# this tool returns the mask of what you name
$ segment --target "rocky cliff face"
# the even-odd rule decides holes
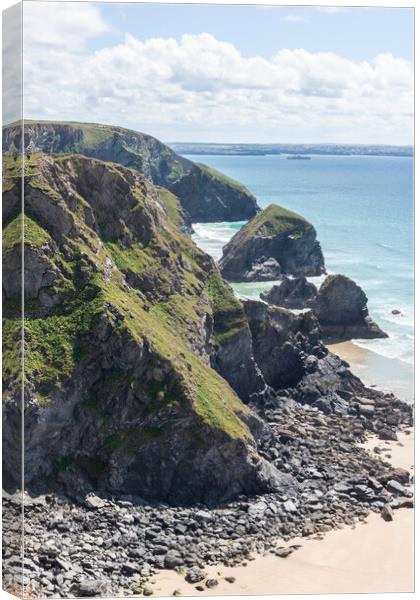
[[[64,122],[35,122],[25,121],[24,146],[31,153],[38,151],[50,154],[76,153],[127,166],[140,172],[155,185],[165,187],[176,194],[187,213],[190,222],[206,222],[243,220],[253,217],[258,211],[256,199],[244,186],[203,165],[196,164],[178,155],[158,140],[148,135],[119,127],[84,123]],[[15,153],[22,145],[20,126],[3,127],[3,152]]]
[[[245,225],[230,241],[223,249],[223,255],[219,263],[222,274],[229,281],[268,281],[276,279],[288,274],[313,276],[322,274],[325,270],[323,254],[319,243],[316,239],[316,232],[313,226],[302,217],[277,205],[270,205]]]
[[[273,305],[296,309],[311,309],[318,320],[320,326],[322,338],[327,342],[343,341],[360,338],[370,339],[388,337],[369,316],[367,305],[367,296],[359,286],[351,279],[343,275],[328,275],[318,291],[315,285],[309,282],[304,278],[291,278],[283,280],[280,285],[276,285],[268,292],[261,294],[263,300]]]
[[[251,493],[283,486],[282,476],[257,454],[257,440],[263,426],[210,364],[217,364],[229,380],[229,371],[250,367],[258,375],[252,356],[250,335],[242,307],[222,280],[215,264],[178,228],[179,206],[175,197],[157,189],[136,171],[82,156],[49,156],[34,154],[26,161],[24,239],[25,265],[25,346],[26,358],[25,415],[26,483],[29,488],[59,483],[75,496],[91,489],[129,493],[176,502],[218,501],[242,492]],[[6,482],[12,483],[19,448],[14,433],[20,410],[20,366],[19,362],[20,322],[17,307],[20,291],[13,268],[19,262],[20,200],[20,178],[14,159],[8,156],[5,167],[4,228],[5,401],[4,405]],[[233,336],[240,336],[249,355],[229,360],[218,354]]]
[[[260,294],[261,299],[270,304],[292,309],[302,309],[308,307],[308,302],[315,297],[317,293],[317,289],[315,285],[307,281],[305,277],[299,277],[295,278],[285,278],[278,285],[274,285],[269,291]]]
[[[241,303],[223,281],[215,263],[182,232],[182,213],[176,197],[166,190],[158,189],[134,170],[79,155],[51,156],[36,153],[26,160],[24,236],[25,270],[25,470],[28,489],[62,488],[79,497],[92,490],[117,494],[128,493],[175,503],[216,502],[244,493],[280,492],[297,484],[258,451],[274,433],[246,404],[261,409],[274,398],[288,398],[330,414],[359,415],[359,398],[373,399],[380,407],[383,395],[366,388],[349,370],[347,365],[323,346],[317,321],[311,313],[296,315],[288,310],[253,301]],[[22,218],[20,213],[21,177],[13,157],[5,159],[3,216],[4,228],[4,373],[5,377],[4,436],[5,483],[16,484],[14,466],[21,450],[17,433],[20,418],[20,288],[14,268],[19,265]],[[376,431],[384,426],[386,414],[372,411],[365,426]],[[394,426],[410,417],[410,409],[392,398],[395,408]]]

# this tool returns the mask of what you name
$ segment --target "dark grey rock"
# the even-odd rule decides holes
[[[317,293],[317,289],[315,285],[307,281],[306,277],[299,277],[295,278],[285,277],[279,285],[274,285],[268,292],[264,292],[260,294],[261,299],[270,304],[291,309],[302,309],[307,307],[310,300],[315,298]]]
[[[185,580],[189,583],[194,584],[199,582],[205,579],[206,575],[206,573],[197,567],[195,567],[188,570],[185,576]]]
[[[70,588],[70,593],[78,597],[88,597],[101,596],[106,595],[107,591],[107,587],[106,582],[98,580],[84,580],[74,583]]]
[[[403,495],[402,496],[407,494],[407,491],[398,481],[390,479],[386,484],[386,486],[387,490],[394,494],[401,495]]]
[[[393,519],[393,512],[391,507],[388,504],[384,506],[381,512],[381,517],[386,521],[392,521]]]
[[[320,288],[315,298],[308,302],[308,306],[312,309],[320,324],[324,341],[332,342],[360,338],[381,338],[388,337],[369,316],[367,306],[367,296],[359,286],[351,279],[341,274],[327,276]]]

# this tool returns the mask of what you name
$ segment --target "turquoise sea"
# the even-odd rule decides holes
[[[371,364],[381,364],[381,369],[375,371],[376,383],[408,399],[412,399],[413,387],[414,340],[413,204],[413,158],[348,156],[312,156],[311,160],[287,160],[285,156],[274,155],[260,156],[187,156],[192,160],[205,163],[242,182],[253,192],[262,208],[271,203],[282,205],[303,215],[316,227],[329,273],[343,273],[354,279],[367,293],[369,313],[389,335],[388,340],[355,340],[356,345],[366,350]],[[194,224],[195,239],[199,246],[217,259],[221,256],[223,246],[241,226],[242,223]],[[271,283],[234,284],[235,291],[241,296],[258,298],[261,291],[271,287]],[[401,311],[401,315],[392,315],[393,308]]]

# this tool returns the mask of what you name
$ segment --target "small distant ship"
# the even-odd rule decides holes
[[[289,160],[310,160],[311,158],[310,156],[304,155],[292,155],[285,157]]]

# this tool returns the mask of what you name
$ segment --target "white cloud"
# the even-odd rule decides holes
[[[63,11],[48,28],[44,16],[32,11],[31,22],[34,28],[25,48],[25,112],[27,118],[71,119],[113,123],[145,131],[164,139],[224,141],[321,141],[396,143],[410,143],[412,122],[412,64],[389,54],[381,54],[371,61],[355,62],[331,53],[312,53],[302,49],[282,49],[270,59],[259,56],[244,57],[234,45],[218,40],[210,34],[184,35],[180,40],[153,38],[143,41],[127,34],[122,43],[89,53],[85,42],[91,37],[107,29],[95,7],[88,6],[90,23],[76,24],[88,17],[80,14],[75,21],[72,13],[69,24]],[[65,40],[59,43],[58,29]],[[80,40],[71,46],[69,39]]]
[[[72,51],[83,50],[88,39],[109,31],[109,27],[104,20],[98,7],[87,3],[67,2],[25,2],[23,6],[25,30],[25,46],[28,52],[31,50],[32,45],[42,46],[46,49],[66,49]]]

